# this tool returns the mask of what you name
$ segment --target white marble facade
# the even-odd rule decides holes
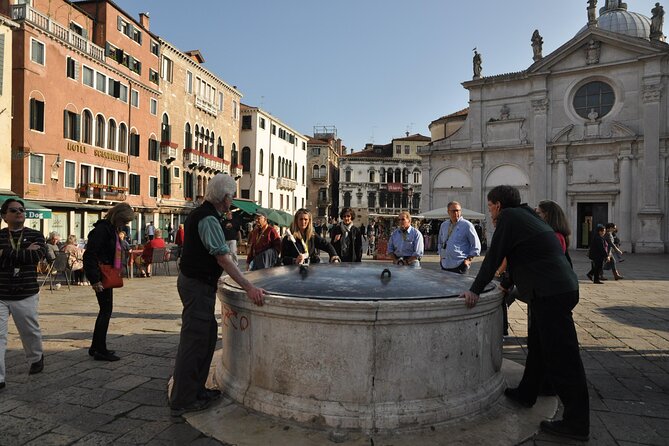
[[[524,71],[474,79],[462,84],[470,93],[469,111],[460,129],[445,138],[434,140],[421,150],[423,179],[422,209],[440,208],[455,198],[465,207],[486,213],[486,193],[494,186],[508,184],[519,187],[524,200],[533,206],[543,199],[554,199],[566,210],[573,232],[571,248],[586,247],[591,227],[597,223],[616,222],[623,249],[634,252],[664,253],[669,249],[667,214],[669,199],[668,153],[669,149],[669,46],[662,35],[650,39],[651,19],[641,16],[641,25],[631,29],[606,29],[614,14],[623,19],[631,14],[623,3],[607,2],[596,22],[580,30],[575,36],[552,53],[538,59]]]

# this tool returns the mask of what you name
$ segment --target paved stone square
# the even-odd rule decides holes
[[[170,417],[165,392],[178,342],[181,306],[176,290],[176,276],[155,276],[148,279],[128,279],[124,288],[115,291],[115,306],[108,339],[109,347],[117,351],[122,361],[111,363],[95,361],[86,354],[98,307],[91,287],[66,287],[50,292],[47,286],[41,293],[40,313],[45,349],[45,368],[43,373],[30,376],[15,325],[10,322],[7,362],[7,388],[0,393],[0,445],[102,445],[222,444],[181,421]],[[574,312],[590,389],[592,424],[590,444],[613,445],[669,445],[669,307],[666,303],[669,277],[669,255],[627,255],[620,268],[625,280],[595,285],[584,279],[589,263],[582,250],[571,253],[581,282],[581,301]],[[525,357],[526,309],[523,303],[514,303],[510,309],[511,333],[505,340],[504,357],[522,363]],[[540,434],[523,445],[566,444],[561,440]],[[438,268],[436,256],[429,255],[424,258],[424,268]],[[495,444],[494,432],[490,444]]]

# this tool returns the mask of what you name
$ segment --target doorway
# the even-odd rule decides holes
[[[608,203],[577,203],[577,230],[576,232],[577,248],[588,248],[590,243],[594,227],[598,224],[605,225],[608,221]]]

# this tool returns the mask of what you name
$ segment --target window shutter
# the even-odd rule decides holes
[[[74,60],[74,78],[75,80],[79,80],[80,76],[80,65],[78,61]]]
[[[123,23],[121,16],[118,16],[117,19],[117,29],[120,31],[122,28],[122,21]]]
[[[69,124],[68,122],[69,114],[67,110],[64,110],[63,119],[63,127],[64,131],[63,136],[66,138],[70,139],[70,135],[68,133]]]
[[[81,118],[81,117],[82,116],[78,114],[74,116],[74,132],[73,139],[77,141],[80,141]]]

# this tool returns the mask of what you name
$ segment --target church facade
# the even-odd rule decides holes
[[[587,24],[571,39],[550,54],[543,57],[539,32],[533,36],[534,63],[524,71],[487,77],[481,75],[481,62],[474,60],[474,78],[462,84],[469,92],[469,108],[434,121],[431,125],[432,142],[421,149],[423,186],[421,211],[443,207],[451,200],[459,200],[464,207],[486,213],[487,192],[499,184],[509,184],[519,188],[522,198],[532,206],[545,199],[554,200],[566,211],[572,230],[572,248],[586,248],[595,224],[613,222],[617,224],[623,249],[632,252],[665,253],[669,247],[667,212],[669,205],[669,48],[662,33],[662,6],[654,8],[652,18],[627,10],[627,5],[616,0],[608,0],[596,16],[596,1],[589,2]],[[487,221],[488,231],[492,233],[492,223]]]

